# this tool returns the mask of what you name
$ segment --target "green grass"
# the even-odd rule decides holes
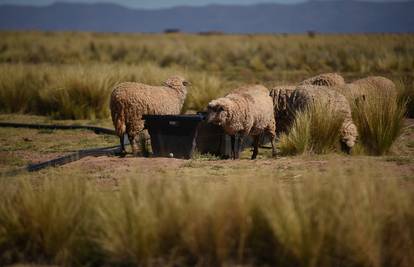
[[[318,101],[303,110],[296,113],[294,122],[289,132],[281,135],[279,142],[279,148],[282,155],[293,155],[307,153],[311,153],[322,154],[331,152],[338,148],[340,137],[340,130],[344,119],[340,114],[332,112],[330,107]]]
[[[396,139],[400,136],[403,130],[405,113],[406,113],[406,102],[400,101],[394,97],[382,94],[378,92],[368,92],[364,101],[359,101],[351,103],[353,119],[357,127],[359,134],[359,139],[367,153],[374,155],[382,155],[388,153]]]
[[[28,262],[73,265],[100,263],[106,266],[146,266],[150,265],[209,266],[243,264],[277,266],[393,266],[410,267],[414,262],[412,250],[414,214],[412,207],[414,200],[411,188],[402,187],[397,179],[377,169],[364,166],[345,171],[335,166],[320,174],[308,172],[296,180],[286,180],[283,175],[268,170],[256,171],[254,177],[242,170],[235,170],[224,180],[219,181],[191,177],[176,179],[167,173],[156,177],[141,176],[124,180],[118,191],[97,190],[88,183],[73,177],[55,179],[52,172],[50,177],[31,183],[25,180],[3,182],[2,187],[7,189],[0,197],[0,263]]]

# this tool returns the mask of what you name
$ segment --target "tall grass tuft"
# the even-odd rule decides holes
[[[296,112],[295,119],[291,128],[288,133],[283,133],[280,137],[278,146],[282,155],[293,155],[302,154],[306,152],[304,151],[309,151],[309,147],[311,142],[310,139],[311,138],[310,131],[311,126],[310,113],[301,111],[303,112]]]
[[[360,140],[366,152],[373,155],[382,155],[388,153],[396,139],[400,136],[404,125],[404,119],[406,111],[406,101],[400,101],[395,97],[378,92],[368,91],[364,100],[355,101],[352,105],[352,110],[353,118],[358,130]]]
[[[216,76],[203,73],[198,74],[189,75],[191,79],[192,85],[188,89],[188,95],[183,108],[184,110],[188,110],[201,111],[205,110],[207,106],[210,101],[216,98],[224,95],[229,89],[225,87],[225,83]]]
[[[109,75],[111,70],[106,68],[91,71],[87,69],[77,68],[67,68],[65,72],[57,73],[54,82],[39,92],[39,109],[57,118],[70,119],[88,119],[105,118],[109,116],[108,101],[111,91],[111,87],[117,83],[119,78],[113,75]]]
[[[67,180],[58,182],[51,180],[45,180],[38,185],[22,179],[13,185],[5,186],[0,197],[0,263],[17,262],[74,263],[81,261],[84,256],[88,255],[88,261],[93,261],[93,249],[88,248],[94,243],[90,236],[94,230],[94,214],[92,208],[94,204],[91,191],[85,182]]]
[[[340,137],[340,130],[344,119],[342,115],[336,112],[332,112],[332,108],[328,105],[324,105],[320,100],[315,102],[302,111],[296,111],[295,119],[289,132],[281,135],[279,142],[279,148],[282,155],[289,155],[302,154],[308,152],[319,154],[327,153],[338,148]]]
[[[39,71],[33,66],[16,65],[12,67],[0,67],[0,111],[8,113],[24,113],[33,112],[38,102],[37,91],[45,86],[47,79],[44,72]]]
[[[248,217],[249,204],[244,194],[234,188],[223,185],[206,184],[202,189],[196,183],[161,180],[153,181],[129,181],[114,198],[109,198],[107,203],[101,208],[101,219],[103,231],[99,241],[114,263],[127,263],[137,265],[165,264],[192,265],[196,263],[211,266],[235,259],[242,259],[244,255],[248,228]],[[209,191],[209,197],[201,192],[206,189]]]

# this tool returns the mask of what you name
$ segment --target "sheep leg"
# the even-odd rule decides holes
[[[277,157],[276,151],[274,143],[274,139],[273,135],[271,139],[272,153],[272,157]]]
[[[126,153],[124,141],[124,136],[123,134],[120,138],[121,153],[123,155],[127,154]]]
[[[238,137],[237,150],[236,154],[237,152],[237,159],[241,158],[240,157],[240,151],[241,151],[244,139],[244,135],[243,134],[239,134]]]
[[[349,155],[351,154],[351,148],[346,144],[347,143],[342,141],[340,142],[341,146],[341,150],[344,152]]]
[[[236,159],[235,150],[235,137],[236,139],[235,135],[231,135],[231,157],[233,160]]]
[[[128,136],[132,150],[133,155],[136,156],[138,155],[138,145],[137,145],[135,136],[128,135],[130,136]]]
[[[252,160],[256,159],[258,152],[258,148],[260,140],[259,135],[255,136],[254,137],[254,148],[253,153],[251,158]]]

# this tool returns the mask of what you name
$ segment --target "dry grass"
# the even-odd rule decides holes
[[[364,100],[359,99],[351,104],[353,119],[358,129],[360,141],[364,147],[364,149],[367,153],[375,155],[382,155],[388,152],[396,140],[401,134],[403,130],[405,113],[406,113],[406,101],[400,101],[395,97],[379,92],[368,91]]]
[[[331,152],[338,148],[340,137],[340,130],[344,119],[340,114],[332,112],[329,106],[328,106],[318,101],[303,111],[297,111],[291,130],[287,133],[281,135],[279,142],[279,148],[282,155],[293,155],[307,153],[311,153],[322,154]]]
[[[186,34],[165,35],[161,34],[115,34],[93,33],[53,33],[31,32],[2,32],[0,40],[0,63],[35,63],[72,64],[92,62],[138,64],[148,62],[163,67],[170,67],[179,66],[200,71],[217,72],[224,73],[226,78],[236,75],[244,80],[260,76],[262,80],[272,73],[291,71],[300,71],[318,73],[330,71],[361,73],[403,72],[412,71],[413,47],[413,35],[408,34],[390,35],[373,34],[367,35],[318,35],[313,38],[303,35],[241,35],[201,36]],[[374,42],[377,49],[371,49]]]
[[[273,172],[259,171],[252,177],[240,169],[219,182],[201,178],[173,178],[167,173],[158,177],[137,177],[128,179],[123,182],[119,191],[98,191],[86,183],[74,178],[59,180],[51,178],[33,184],[23,181],[1,184],[9,190],[0,196],[0,258],[3,264],[22,261],[41,262],[60,264],[84,264],[99,263],[108,266],[130,265],[149,266],[159,265],[202,266],[234,265],[241,264],[280,266],[393,266],[409,267],[414,263],[413,249],[414,233],[412,227],[414,220],[412,187],[401,186],[400,181],[381,170],[373,169],[367,166],[346,171],[332,165],[322,175],[311,172],[300,178],[288,180]]]
[[[9,113],[28,113],[46,115],[61,119],[100,119],[109,117],[109,97],[114,84],[125,81],[136,81],[156,85],[160,85],[168,77],[174,74],[181,74],[191,81],[193,85],[189,90],[188,98],[183,109],[203,110],[209,101],[227,90],[226,83],[215,76],[200,72],[189,71],[178,68],[161,68],[151,64],[146,64],[138,66],[132,66],[111,64],[65,65],[54,66],[50,65],[26,65],[2,64],[0,68],[0,112]]]

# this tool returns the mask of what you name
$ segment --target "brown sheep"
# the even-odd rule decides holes
[[[295,118],[296,112],[303,110],[316,101],[320,101],[330,107],[333,112],[338,112],[345,118],[341,128],[341,142],[343,149],[349,152],[355,144],[358,135],[356,127],[352,120],[351,108],[347,99],[340,93],[325,86],[302,85],[295,88],[291,87],[286,90],[275,88],[271,91],[271,95],[273,98],[275,110],[274,108],[277,125],[283,128],[285,133],[289,130],[293,123]]]
[[[358,136],[356,125],[352,122],[352,114],[350,105],[348,101],[345,96],[334,90],[330,88],[322,86],[299,86],[295,91],[292,97],[293,99],[294,107],[297,110],[302,109],[308,105],[316,101],[320,101],[325,104],[329,106],[332,112],[336,112],[342,115],[344,119],[341,129],[341,133],[340,134],[342,147],[345,151],[349,153],[355,144]]]
[[[232,148],[232,159],[239,158],[239,151],[235,149],[236,137],[238,138],[239,144],[242,144],[244,136],[248,135],[253,137],[254,141],[254,150],[251,158],[256,159],[258,152],[258,148],[261,135],[265,134],[269,136],[271,141],[273,155],[275,155],[274,143],[275,131],[275,121],[273,113],[273,104],[268,89],[260,85],[240,87],[224,97],[211,101],[208,105],[208,122],[221,126],[227,134],[231,136]]]
[[[348,100],[352,102],[355,101],[364,101],[367,95],[373,95],[383,97],[397,97],[397,89],[395,84],[390,80],[384,77],[378,76],[370,76],[365,78],[360,79],[353,82],[345,85],[332,87],[333,90],[337,91],[347,97]]]
[[[310,78],[303,81],[298,85],[309,85],[324,86],[328,86],[328,87],[345,85],[345,81],[343,77],[340,75],[336,73],[325,73]]]
[[[110,100],[110,106],[112,119],[116,133],[119,136],[122,150],[125,154],[124,138],[124,134],[127,133],[134,154],[137,154],[138,149],[137,138],[138,134],[144,129],[144,122],[141,116],[146,114],[153,115],[175,115],[180,113],[187,94],[186,87],[189,83],[182,78],[177,76],[173,76],[165,81],[163,86],[152,86],[140,83],[130,82],[122,83],[114,87]]]

